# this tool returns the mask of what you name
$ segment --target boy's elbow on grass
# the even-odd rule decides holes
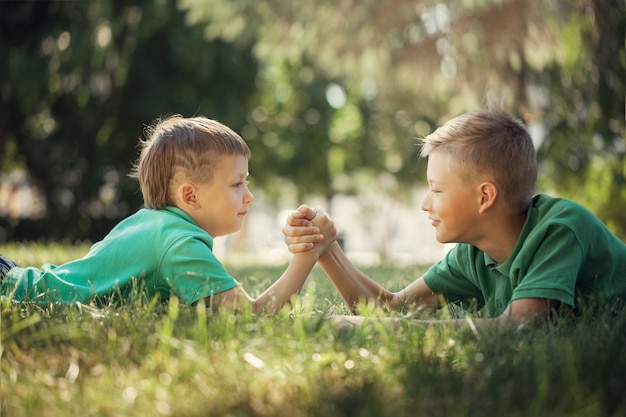
[[[207,308],[209,308],[214,312],[218,312],[224,310],[232,311],[250,309],[255,313],[257,310],[257,301],[249,296],[241,286],[238,286],[217,294],[205,298],[204,302]]]
[[[519,325],[527,323],[534,324],[539,324],[546,321],[552,313],[554,311],[558,308],[559,302],[555,300],[540,298],[521,298],[512,301],[502,315],[497,318],[498,322],[505,324],[506,323],[516,324]]]

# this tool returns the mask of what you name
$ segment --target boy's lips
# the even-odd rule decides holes
[[[440,222],[440,221],[435,219],[429,218],[430,222],[431,220],[431,225],[435,227],[437,227],[437,226]]]

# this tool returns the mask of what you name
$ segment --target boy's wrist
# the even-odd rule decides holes
[[[302,259],[310,259],[314,261],[312,262],[317,262],[317,261],[320,257],[320,255],[316,249],[312,247],[312,249],[295,253],[293,254],[294,258],[296,257]]]

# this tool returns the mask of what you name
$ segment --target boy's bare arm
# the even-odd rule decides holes
[[[293,295],[298,295],[317,259],[318,254],[314,251],[307,252],[294,255],[289,265],[280,278],[275,281],[272,285],[256,298],[251,297],[242,286],[238,286],[231,289],[214,295],[205,299],[205,304],[213,309],[213,311],[217,311],[222,308],[245,308],[250,307],[253,312],[260,312],[275,313],[283,307],[291,304]]]
[[[558,301],[544,298],[521,298],[512,301],[502,315],[495,320],[506,322],[509,321],[518,324],[529,321],[534,322],[546,320],[550,316],[551,312],[557,309],[560,303]]]
[[[280,278],[258,297],[254,299],[240,286],[216,295],[206,301],[207,305],[212,305],[214,309],[229,306],[242,306],[249,304],[254,312],[262,311],[275,312],[286,305],[291,305],[291,298],[299,293],[311,270],[320,256],[336,238],[336,231],[333,223],[324,211],[319,208],[318,212],[313,211],[312,219],[304,222],[307,235],[305,244],[299,247],[310,247],[300,252],[295,253],[289,265]],[[315,217],[319,211],[319,218]]]
[[[431,291],[421,278],[411,284],[403,290],[396,293],[390,292],[357,268],[346,256],[337,242],[333,241],[326,251],[322,252],[318,261],[343,298],[348,306],[353,307],[362,299],[377,302],[390,309],[395,309],[405,305],[423,306],[439,305],[439,297]],[[319,226],[325,236],[327,235],[324,229],[332,222],[326,213],[318,209],[318,212],[306,206],[302,206],[290,216],[284,229],[285,241],[291,252],[296,253],[306,249],[306,245],[311,243],[312,236],[308,235],[309,220]]]
[[[322,253],[318,261],[348,306],[352,307],[356,305],[361,298],[370,299],[376,299],[380,298],[386,300],[391,299],[392,294],[384,289],[364,274],[349,261],[336,241],[332,240],[326,251]],[[288,249],[293,253],[301,253],[311,249],[314,245],[310,228],[316,218],[318,223],[332,224],[332,221],[325,212],[320,213],[304,204],[289,216],[283,231]]]
[[[426,307],[437,307],[440,303],[440,297],[432,291],[421,277],[414,281],[405,288],[397,292],[391,292],[357,268],[346,256],[335,241],[326,252],[321,255],[318,261],[337,289],[348,306],[353,307],[361,300],[372,301],[380,304],[384,307],[393,310],[406,306],[415,308]]]

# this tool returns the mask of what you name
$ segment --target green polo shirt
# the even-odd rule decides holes
[[[163,300],[175,295],[184,303],[191,304],[198,300],[231,289],[239,284],[230,276],[213,254],[213,238],[203,230],[183,211],[172,206],[162,210],[143,209],[119,223],[103,240],[93,245],[83,258],[60,265],[45,264],[40,268],[29,267],[25,268],[17,267],[10,270],[2,282],[1,294],[10,296],[14,301],[27,301],[39,303],[83,303],[92,299],[119,294],[124,298],[137,293],[137,288],[150,298],[157,294]]]
[[[523,298],[545,298],[559,301],[575,308],[577,296],[588,297],[601,296],[607,299],[620,298],[626,300],[626,245],[614,235],[608,229],[592,212],[572,201],[537,194],[533,199],[524,225],[513,251],[503,263],[499,264],[481,250],[469,244],[457,244],[443,259],[428,270],[424,276],[426,284],[436,293],[441,294],[450,302],[457,302],[467,305],[473,301],[480,307],[486,307],[486,316],[495,317],[503,313],[511,301]]]

